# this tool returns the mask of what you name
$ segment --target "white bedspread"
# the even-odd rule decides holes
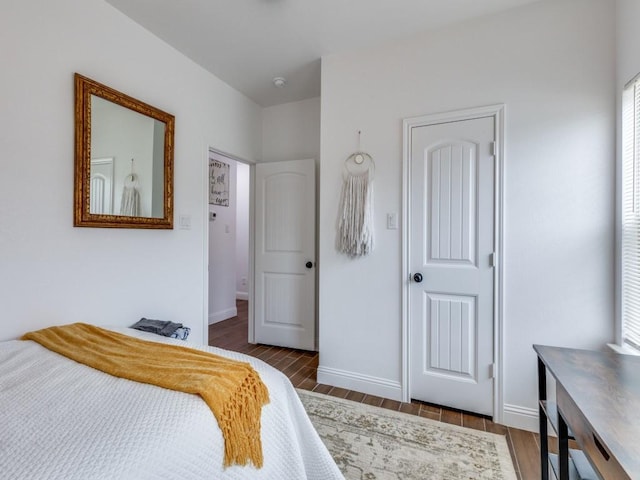
[[[343,478],[311,424],[289,380],[281,373],[258,359],[211,347],[195,347],[249,363],[257,370],[270,392],[270,403],[263,408],[262,418],[263,468],[233,466],[223,470],[223,444],[221,432],[211,411],[200,397],[114,377],[60,356],[31,341],[0,342],[0,476],[3,480],[24,479],[70,480],[113,479],[202,479],[327,480]],[[151,340],[186,345],[182,342],[128,329],[114,329],[120,332]]]

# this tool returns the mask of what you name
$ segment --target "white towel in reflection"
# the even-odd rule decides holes
[[[139,183],[136,174],[130,174],[125,178],[121,201],[120,215],[129,216],[140,216],[140,195],[137,188]]]

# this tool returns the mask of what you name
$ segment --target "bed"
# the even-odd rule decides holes
[[[269,390],[270,402],[262,408],[262,441],[264,464],[262,468],[234,466],[223,468],[223,436],[211,411],[200,397],[111,376],[52,352],[32,341],[15,340],[0,343],[0,474],[3,479],[89,480],[94,479],[201,479],[330,480],[343,478],[308,418],[292,385],[282,373],[259,360],[245,355],[212,347],[188,346],[252,364]],[[187,345],[182,341],[125,328],[112,328],[117,332],[148,340],[178,345]]]

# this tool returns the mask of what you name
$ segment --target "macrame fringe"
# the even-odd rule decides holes
[[[342,191],[339,224],[338,223],[337,250],[352,257],[364,256],[371,253],[374,247],[373,214],[373,185],[369,178],[369,172],[357,175],[349,173],[344,182]]]

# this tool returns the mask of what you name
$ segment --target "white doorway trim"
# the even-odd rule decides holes
[[[205,268],[203,270],[203,323],[205,343],[208,343],[209,314],[209,199],[209,163],[210,153],[218,154],[240,163],[250,166],[249,205],[249,269],[247,281],[248,293],[248,342],[253,344],[254,336],[253,324],[254,312],[254,284],[253,280],[254,274],[254,191],[255,161],[248,160],[226,152],[211,146],[207,146],[204,154],[203,171],[203,204],[205,207],[205,214],[203,215],[204,225],[203,230],[204,234],[203,249],[203,255]]]
[[[412,139],[412,129],[436,124],[490,117],[494,117],[496,138],[495,157],[495,170],[494,174],[495,186],[494,217],[495,221],[494,232],[494,250],[496,254],[494,273],[494,370],[493,421],[502,424],[504,411],[503,394],[503,292],[504,272],[503,268],[504,196],[504,129],[505,107],[504,103],[488,106],[434,114],[403,119],[403,152],[402,245],[402,402],[410,402],[410,334],[411,324],[409,317],[409,276],[410,272],[409,257],[409,229],[411,188],[410,175],[410,159]]]

